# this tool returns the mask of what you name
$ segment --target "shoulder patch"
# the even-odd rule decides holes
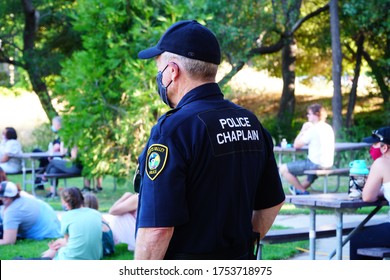
[[[148,176],[151,180],[153,180],[161,173],[165,166],[167,160],[168,154],[168,147],[165,146],[160,144],[154,144],[149,147],[147,153],[146,172]]]

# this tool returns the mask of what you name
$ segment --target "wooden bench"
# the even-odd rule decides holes
[[[25,168],[25,170],[23,170],[23,169],[17,172],[7,172],[6,175],[9,176],[16,175],[31,174],[33,170],[32,168]],[[38,168],[33,172],[37,173],[43,170],[40,168]]]
[[[67,184],[66,179],[71,178],[75,178],[82,177],[84,176],[80,173],[74,173],[70,174],[62,173],[54,173],[50,174],[46,174],[43,176],[47,179],[54,179],[53,188],[54,186],[54,196],[57,196],[57,183],[58,179],[64,179],[64,186],[67,187]],[[114,176],[113,180],[114,180],[113,184],[114,186],[113,190],[115,193],[117,185],[116,180],[116,179]]]
[[[331,176],[337,176],[337,183],[336,188],[331,192],[337,192],[340,186],[340,176],[349,176],[349,168],[334,168],[330,169],[310,170],[303,171],[305,175],[315,175],[320,177],[324,177],[324,181],[323,192],[326,193],[328,192],[328,177]]]
[[[260,246],[258,252],[258,259],[262,259],[262,248],[264,244],[275,244],[293,242],[298,241],[309,240],[309,230],[308,226],[303,228],[297,228],[274,230],[269,230],[265,237],[260,241]],[[316,239],[325,238],[336,237],[336,224],[329,224],[329,225],[316,226]],[[344,223],[343,228],[343,235],[347,235],[357,227],[360,223],[360,221]],[[379,224],[384,222],[380,219],[378,220],[372,219],[364,226],[369,226]]]
[[[357,254],[364,256],[366,256],[384,259],[390,260],[390,248],[386,247],[374,247],[370,248],[360,248],[357,250]]]

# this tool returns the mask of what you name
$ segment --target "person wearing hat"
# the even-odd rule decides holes
[[[378,136],[381,136],[386,133],[386,127],[382,127],[382,128],[373,131],[371,136],[363,138],[363,140],[362,141],[366,143],[372,144],[369,151],[371,157],[374,161],[378,158],[382,156],[382,153],[380,147],[380,137]]]
[[[390,202],[390,126],[380,128],[372,132],[372,135],[363,139],[364,142],[371,143],[378,143],[381,154],[381,156],[374,161],[370,169],[370,171],[363,189],[362,195],[362,199],[367,202],[373,202],[384,198]],[[357,248],[382,247],[390,247],[390,221],[377,225],[366,227],[351,238],[350,243],[350,259],[373,259],[369,257],[364,257],[357,254]]]
[[[0,241],[0,245],[14,244],[18,238],[22,238],[40,240],[47,238],[55,238],[60,237],[60,223],[55,212],[52,207],[45,202],[30,196],[21,196],[19,188],[12,182],[8,181],[4,181],[0,183],[0,198],[4,204],[1,209],[1,218],[3,222],[3,237]]]
[[[175,23],[168,29],[155,46],[139,52],[138,57],[142,59],[155,58],[158,71],[156,80],[160,99],[172,109],[161,117],[152,129],[150,137],[139,158],[140,186],[136,238],[135,259],[253,259],[254,231],[263,237],[271,226],[285,199],[274,155],[271,135],[262,126],[254,114],[225,99],[215,79],[221,56],[218,40],[210,30],[194,20],[186,20]]]

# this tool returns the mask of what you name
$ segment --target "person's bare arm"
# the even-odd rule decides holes
[[[7,154],[3,154],[0,158],[0,162],[3,163],[8,161],[9,160],[9,156]]]
[[[139,228],[137,234],[135,252],[134,260],[160,260],[164,259],[169,243],[172,237],[174,231],[174,227],[164,227],[162,228]]]
[[[3,235],[3,239],[0,239],[0,245],[2,245],[15,244],[16,242],[17,237],[17,233],[18,229],[6,229],[8,230],[4,230]]]
[[[307,122],[303,124],[301,129],[299,133],[295,139],[293,144],[294,148],[301,148],[307,144],[302,140],[303,135],[314,125],[310,122]]]
[[[137,209],[138,205],[138,194],[133,194],[129,192],[126,192],[122,197],[115,202],[109,210],[109,214],[114,215],[122,215],[126,213],[128,213]]]
[[[253,211],[252,220],[253,231],[260,233],[260,238],[262,239],[266,234],[271,227],[284,202],[270,208],[259,210],[257,210]]]
[[[371,167],[368,177],[363,189],[362,196],[363,201],[369,202],[373,202],[377,201],[379,197],[383,196],[383,191],[382,193],[381,188],[383,181],[383,174],[386,172],[384,163],[381,162],[382,158],[377,158],[379,159],[375,160]]]

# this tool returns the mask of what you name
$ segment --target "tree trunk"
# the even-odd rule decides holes
[[[278,121],[278,125],[281,132],[285,133],[290,130],[293,117],[295,109],[295,72],[296,52],[297,48],[296,41],[293,37],[289,39],[287,44],[283,47],[282,52],[282,66],[283,88],[279,109],[277,117]]]
[[[40,100],[41,104],[49,119],[51,119],[55,116],[58,115],[56,111],[51,102],[51,98],[48,91],[45,83],[41,74],[41,71],[38,60],[41,58],[35,53],[34,46],[39,20],[39,13],[35,9],[31,0],[22,0],[22,4],[25,17],[25,24],[23,38],[24,47],[23,52],[23,56],[25,68],[28,73],[32,87],[34,91],[37,95]]]
[[[363,56],[369,65],[380,89],[382,95],[385,108],[389,109],[389,98],[390,94],[388,86],[386,84],[385,79],[382,72],[380,68],[367,52],[363,50]]]
[[[364,35],[360,34],[357,40],[356,41],[357,45],[356,62],[355,68],[354,71],[354,76],[351,91],[349,95],[349,99],[347,112],[346,119],[346,127],[349,128],[353,125],[352,124],[353,114],[356,102],[357,96],[357,90],[360,73],[362,58],[363,47],[364,39]]]
[[[333,127],[336,137],[342,126],[342,104],[341,85],[341,81],[342,63],[341,65],[342,57],[340,39],[339,25],[338,6],[338,0],[330,0],[330,24],[331,28],[332,48],[332,62],[333,60],[332,69],[332,78],[333,82],[334,92],[332,100],[333,122]]]

